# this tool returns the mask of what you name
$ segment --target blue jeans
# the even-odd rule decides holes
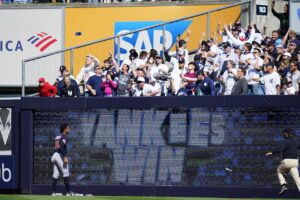
[[[264,95],[265,93],[263,88],[261,84],[257,83],[257,84],[248,85],[248,94],[251,95]]]

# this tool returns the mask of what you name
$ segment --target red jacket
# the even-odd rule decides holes
[[[51,85],[47,82],[45,82],[43,86],[39,86],[39,96],[44,97],[53,97],[55,96],[57,92],[57,88],[55,86]]]

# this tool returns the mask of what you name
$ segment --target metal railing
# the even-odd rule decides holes
[[[166,25],[177,22],[197,17],[205,15],[207,15],[207,24],[206,31],[209,37],[210,29],[210,17],[212,13],[230,8],[237,6],[248,4],[249,8],[248,7],[249,14],[248,18],[250,23],[252,20],[253,1],[249,0],[242,0],[241,2],[235,3],[225,6],[198,13],[193,15],[188,16],[165,22],[154,25],[149,26],[132,31],[120,34],[89,42],[79,45],[74,46],[60,50],[49,53],[31,58],[22,60],[22,96],[25,96],[25,63],[28,62],[39,59],[43,58],[60,53],[67,52],[65,51],[70,51],[70,69],[71,73],[73,73],[74,63],[73,61],[74,57],[74,49],[76,49],[95,44],[103,42],[114,39],[117,39],[117,60],[120,65],[120,38],[124,36],[139,32],[146,30],[151,29],[162,26],[163,28],[163,32],[162,34],[163,38],[163,42],[162,44],[164,48],[166,37],[165,33],[166,27]]]

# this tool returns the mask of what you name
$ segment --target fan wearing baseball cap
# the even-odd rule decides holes
[[[152,85],[145,83],[145,78],[143,77],[138,77],[137,80],[137,84],[132,87],[132,92],[133,96],[137,97],[146,96],[156,96],[160,91],[154,88]]]
[[[237,64],[239,62],[239,58],[237,54],[236,54],[232,48],[232,47],[229,41],[222,43],[223,52],[220,54],[218,60],[217,58],[217,63],[219,67],[219,74],[222,75],[225,71],[227,68],[228,58],[231,58],[232,61]]]
[[[47,82],[46,82],[45,78],[42,77],[38,79],[39,84],[38,88],[39,92],[39,96],[42,97],[53,97],[55,96],[57,92],[57,88],[55,86],[51,85]]]

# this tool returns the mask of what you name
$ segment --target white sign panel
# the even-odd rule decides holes
[[[300,34],[300,3],[299,1],[297,2],[290,2],[290,26],[292,29],[293,30],[298,34]]]
[[[10,108],[0,108],[0,148],[0,156],[3,155],[11,155],[12,151],[11,150],[11,137],[12,119],[12,109]]]
[[[62,9],[1,9],[0,12],[0,69],[0,86],[21,86],[22,60],[25,59],[30,58],[61,49],[62,47]],[[33,63],[29,63],[26,67],[26,75],[31,77],[26,77],[26,85],[37,85],[37,78],[42,76],[47,78],[52,82],[58,74],[58,68],[61,63],[61,56],[54,59],[44,59],[43,62],[36,61],[37,66],[29,66]]]

